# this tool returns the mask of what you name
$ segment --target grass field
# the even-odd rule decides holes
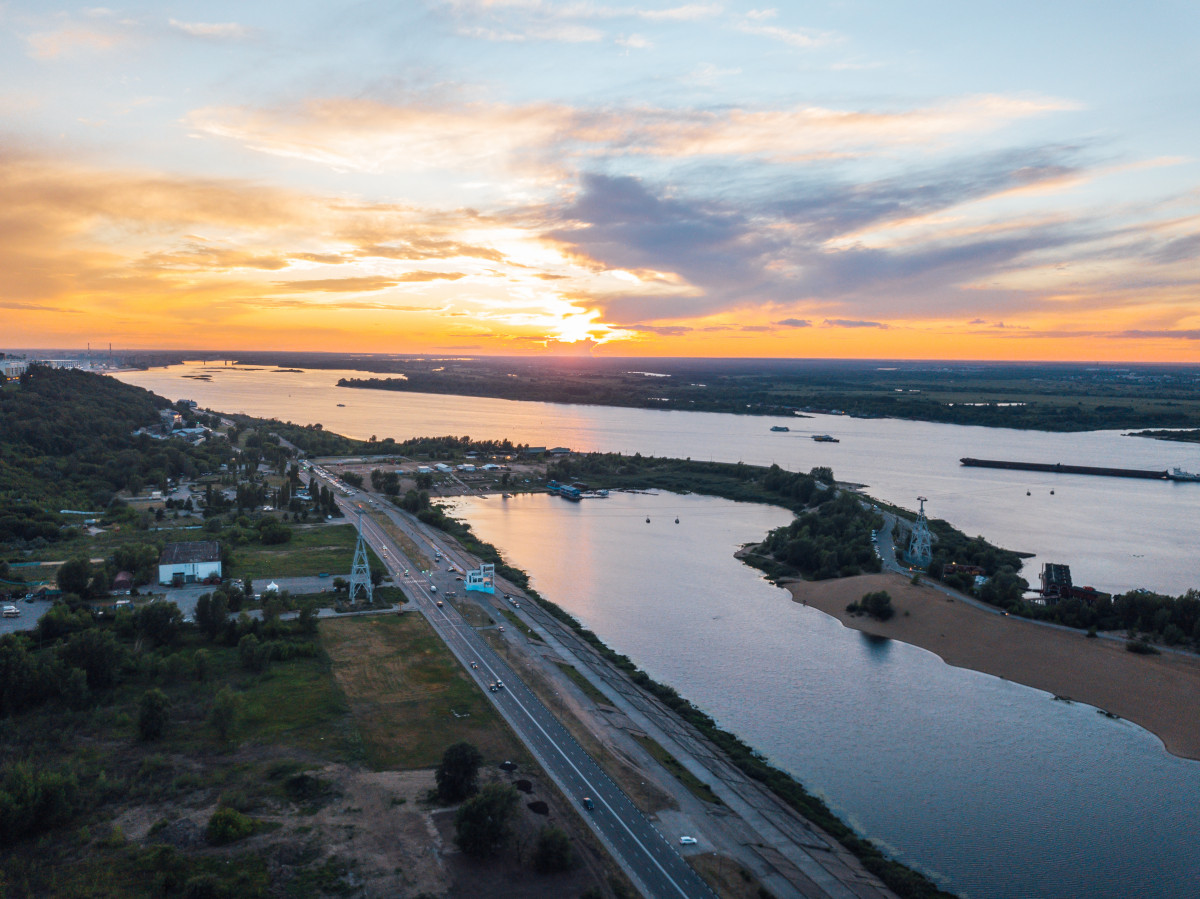
[[[235,548],[230,572],[233,576],[250,578],[314,576],[323,573],[342,574],[347,577],[352,565],[357,533],[353,524],[302,526],[294,528],[289,543],[270,546],[248,545]],[[383,564],[368,546],[368,553],[372,566],[382,568]]]
[[[446,748],[457,741],[469,741],[479,748],[488,764],[504,760],[527,761],[525,751],[482,693],[421,615],[406,614],[323,621],[320,628],[322,643],[331,660],[336,682],[346,697],[361,735],[367,764],[377,769],[410,769],[436,766]]]

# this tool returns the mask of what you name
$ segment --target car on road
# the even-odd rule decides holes
[[[680,836],[680,845],[695,845],[699,842],[696,838],[687,835]]]
[[[504,685],[502,680],[498,680],[496,683],[496,686],[498,690],[504,689]]]
[[[436,601],[436,606],[440,608],[444,607],[443,606],[443,602],[441,600],[437,600],[439,601]]]
[[[593,800],[588,797],[582,797],[582,803],[583,807],[589,811],[594,810],[595,806]]]
[[[495,682],[491,682],[488,686],[489,692],[497,692],[497,687]]]
[[[505,629],[503,625],[499,625],[501,626],[498,626],[498,630],[502,633]]]
[[[478,663],[474,662],[471,662],[469,666],[473,669],[477,669],[479,668]]]

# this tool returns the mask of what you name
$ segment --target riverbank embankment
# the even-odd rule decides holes
[[[1082,633],[1047,627],[1019,618],[994,614],[953,599],[925,585],[914,585],[898,574],[875,574],[834,580],[783,582],[795,601],[811,606],[864,633],[898,640],[934,653],[949,664],[997,676],[1068,699],[1097,707],[1134,723],[1158,736],[1171,754],[1200,761],[1200,658],[1176,653],[1147,656],[1127,652],[1122,642],[1086,638]],[[886,622],[846,612],[847,605],[878,589],[890,594],[896,615]]]

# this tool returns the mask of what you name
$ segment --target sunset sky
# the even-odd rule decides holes
[[[878,2],[618,4],[524,0],[153,4],[101,7],[0,2],[0,347],[65,347],[281,349],[400,353],[527,353],[1200,361],[1200,4],[1193,2]]]

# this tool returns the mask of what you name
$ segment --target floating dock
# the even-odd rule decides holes
[[[1085,466],[1075,465],[996,460],[977,459],[968,457],[959,459],[963,466],[1055,473],[1160,480],[1176,480],[1165,470],[1151,470]]]

